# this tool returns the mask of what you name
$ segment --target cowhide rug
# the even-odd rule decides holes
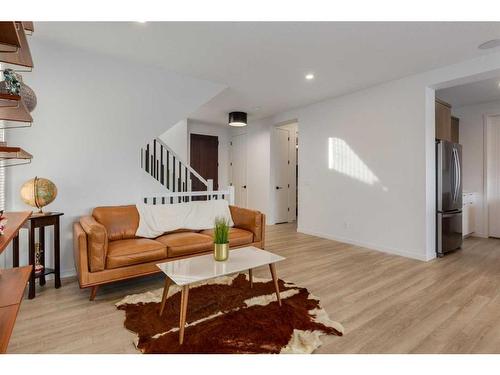
[[[184,343],[179,345],[178,340],[180,297],[180,287],[171,285],[163,317],[158,316],[163,289],[128,296],[116,304],[117,308],[125,311],[125,327],[138,335],[135,345],[142,353],[311,353],[321,345],[320,336],[325,335],[343,336],[343,328],[340,323],[330,320],[326,312],[321,307],[318,299],[309,293],[307,289],[279,280],[280,295],[282,300],[282,307],[278,305],[272,280],[254,278],[252,289],[245,274],[216,278],[190,287]]]

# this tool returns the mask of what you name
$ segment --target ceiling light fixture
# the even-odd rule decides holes
[[[233,112],[229,113],[229,120],[228,122],[229,126],[238,127],[243,127],[247,125],[247,113],[243,112]]]
[[[478,46],[479,49],[489,49],[493,48],[500,47],[500,39],[493,39],[483,43]]]
[[[309,73],[305,75],[306,80],[312,80],[314,79],[314,75],[313,73]]]

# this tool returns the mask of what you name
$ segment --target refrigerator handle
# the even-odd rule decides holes
[[[457,193],[457,197],[459,193],[460,195],[461,186],[462,188],[461,173],[461,161],[460,159],[458,150],[456,150],[457,167],[458,175],[458,180]]]
[[[458,153],[454,147],[453,146],[453,150],[454,168],[455,168],[454,175],[454,184],[455,182],[453,199],[454,203],[455,203],[458,198],[459,186],[459,170],[458,157]]]

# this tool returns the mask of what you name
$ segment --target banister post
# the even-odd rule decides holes
[[[229,195],[229,203],[230,205],[234,205],[235,203],[235,189],[232,185],[228,187]]]
[[[213,179],[207,179],[207,192],[212,192],[213,190]],[[207,200],[210,200],[210,194],[207,194]]]

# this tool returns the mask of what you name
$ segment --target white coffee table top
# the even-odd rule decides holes
[[[157,266],[176,284],[181,286],[243,271],[284,260],[285,258],[267,251],[251,246],[237,249],[230,250],[228,260],[220,262],[214,260],[213,254],[208,254],[157,264]]]

